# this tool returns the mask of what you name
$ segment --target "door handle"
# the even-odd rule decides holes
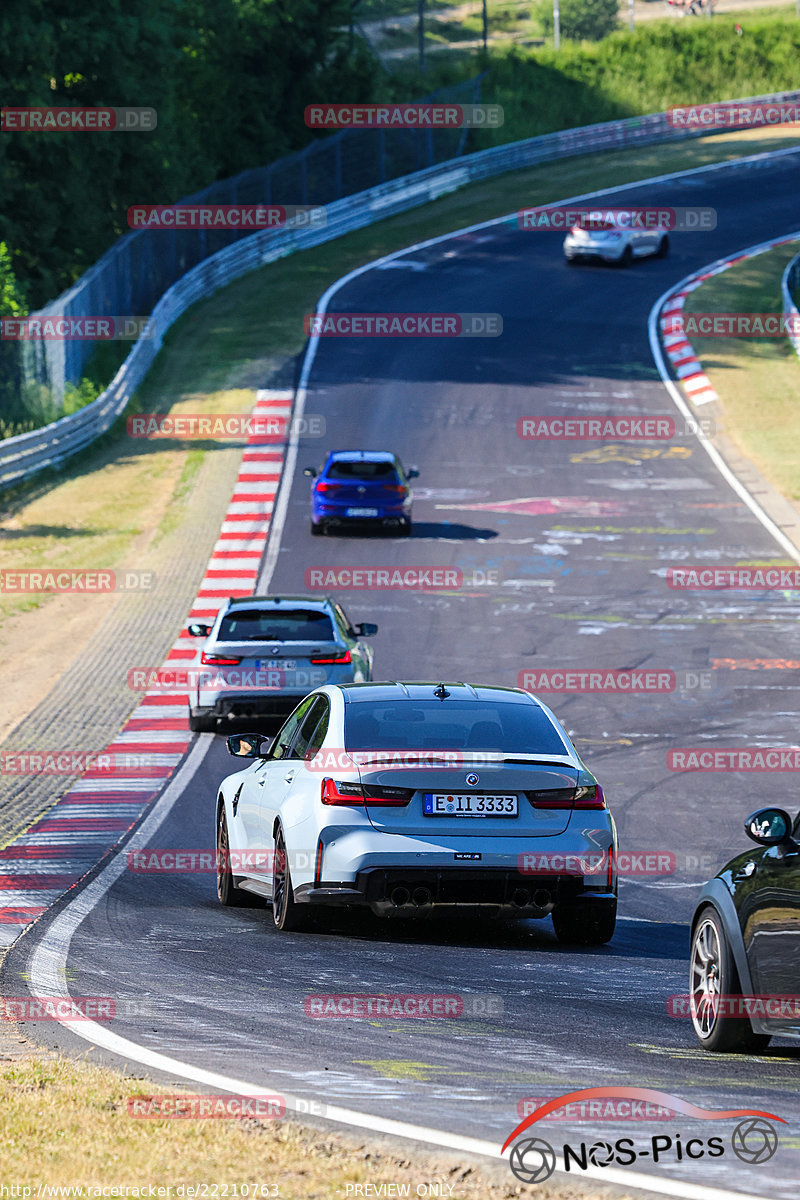
[[[295,769],[293,768],[287,772],[284,778],[287,783],[291,783],[294,777],[295,773]]]

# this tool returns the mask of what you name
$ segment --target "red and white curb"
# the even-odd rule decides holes
[[[688,399],[697,407],[719,399],[684,331],[683,310],[688,295],[702,285],[708,279],[720,274],[739,263],[781,245],[797,240],[797,233],[763,243],[720,261],[684,279],[664,302],[659,315],[659,326],[664,350],[672,365],[674,372]]]
[[[116,738],[102,753],[114,757],[113,773],[96,767],[87,771],[39,820],[0,852],[0,946],[12,944],[22,930],[68,889],[74,886],[133,825],[171,777],[192,742],[188,724],[188,695],[186,685],[178,679],[173,689],[161,687],[147,691]],[[253,594],[266,545],[285,456],[285,443],[274,436],[251,435],[244,450],[238,477],[219,535],[187,621],[211,622],[227,597]],[[200,647],[185,627],[174,643],[161,670],[184,670],[199,663]],[[293,401],[292,391],[258,391],[253,415],[290,418]]]

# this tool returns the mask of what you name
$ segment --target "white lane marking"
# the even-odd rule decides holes
[[[708,436],[699,425],[675,382],[669,377],[659,337],[659,317],[662,307],[677,289],[684,288],[693,281],[697,271],[671,287],[660,296],[651,309],[648,320],[648,332],[651,350],[662,381],[682,416],[695,426],[695,435],[724,479],[765,529],[778,543],[792,560],[800,564],[800,551],[767,514],[757,501],[731,470]],[[750,257],[775,245],[800,237],[798,232],[757,244],[715,261],[707,267],[701,269],[703,273],[718,272],[722,265],[743,257]]]

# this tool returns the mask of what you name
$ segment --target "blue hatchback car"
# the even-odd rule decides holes
[[[416,466],[405,470],[397,454],[384,451],[336,451],[329,454],[320,470],[309,466],[303,473],[313,479],[311,494],[311,531],[313,535],[324,535],[329,529],[364,526],[377,526],[396,529],[401,535],[410,533],[412,521],[412,492],[409,481],[420,474]]]

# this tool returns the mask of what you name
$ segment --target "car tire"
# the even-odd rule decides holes
[[[216,732],[217,726],[217,718],[214,716],[209,716],[205,714],[198,715],[194,714],[189,710],[189,728],[191,732],[198,733],[208,732],[212,733]]]
[[[713,1001],[714,996],[741,996],[741,987],[731,947],[721,917],[711,905],[706,905],[699,914],[693,935],[690,955],[689,994],[692,1007],[691,1017],[696,1037],[705,1050],[720,1052],[758,1052],[766,1048],[771,1040],[770,1035],[754,1033],[747,1017],[726,1016],[714,1012]]]
[[[264,903],[260,898],[249,892],[240,889],[235,886],[229,860],[229,839],[224,805],[220,804],[217,821],[216,850],[216,878],[217,896],[220,904],[225,907],[257,907]]]
[[[626,245],[618,261],[620,266],[625,267],[630,266],[634,258],[633,251],[630,245]]]
[[[273,859],[273,889],[272,910],[275,927],[282,932],[292,932],[302,930],[309,926],[311,914],[309,908],[297,904],[294,897],[283,829],[279,826],[275,838],[275,847]]]
[[[617,905],[615,900],[613,904],[587,902],[580,904],[561,903],[555,907],[552,914],[554,928],[560,943],[587,946],[602,945],[611,940],[615,930]]]
[[[324,536],[325,532],[325,529],[322,523],[318,524],[311,520],[310,525],[310,531],[313,536]]]
[[[660,239],[655,257],[663,259],[667,257],[669,252],[669,239],[667,235],[665,235]]]
[[[399,529],[400,536],[407,537],[411,535],[412,527],[412,522],[410,519],[403,522]]]
[[[578,261],[578,256],[573,256],[571,257],[566,257],[565,261],[567,266],[573,266],[577,265]]]

